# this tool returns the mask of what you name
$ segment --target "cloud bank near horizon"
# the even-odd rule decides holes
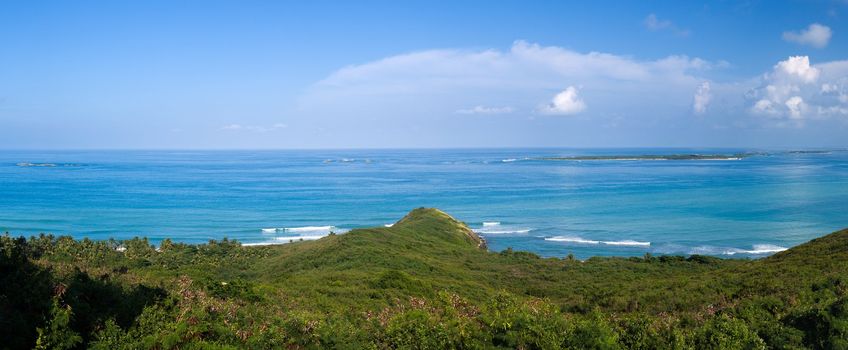
[[[717,127],[783,127],[788,126],[803,127],[807,120],[848,119],[848,60],[812,64],[809,56],[791,56],[774,64],[772,70],[753,78],[719,81],[710,77],[731,65],[724,61],[710,61],[695,57],[673,55],[653,60],[641,60],[629,56],[598,52],[579,52],[560,47],[517,41],[507,50],[472,50],[454,49],[428,50],[392,56],[366,63],[342,68],[312,86],[301,100],[303,110],[312,113],[349,113],[353,115],[368,115],[372,118],[413,118],[426,114],[504,114],[514,118],[530,119],[569,116],[606,123],[613,119],[637,124],[654,123],[665,119],[684,120],[694,115],[710,117]]]
[[[722,61],[716,62],[680,55],[674,55],[654,60],[641,60],[628,56],[599,52],[579,52],[556,46],[546,46],[517,40],[508,50],[487,49],[483,50],[451,49],[427,50],[392,56],[366,63],[341,68],[310,87],[300,101],[301,112],[311,115],[359,115],[374,119],[416,118],[425,115],[468,114],[500,114],[514,118],[556,117],[561,116],[616,118],[636,108],[644,109],[647,105],[668,115],[681,108],[690,109],[692,93],[702,81],[704,73],[725,68],[728,64]]]

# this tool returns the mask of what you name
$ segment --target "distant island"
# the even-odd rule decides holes
[[[0,347],[11,349],[296,349],[319,348],[370,349],[741,349],[786,348],[836,349],[848,346],[848,229],[840,231],[759,260],[723,259],[701,255],[574,259],[542,258],[533,253],[510,250],[487,252],[484,240],[464,224],[439,210],[422,208],[414,210],[392,226],[354,230],[316,240],[271,246],[247,246],[225,239],[195,246],[165,240],[155,247],[145,239],[95,241],[43,235],[26,239],[5,235],[0,237]]]
[[[783,153],[786,154],[797,154],[801,155],[806,154],[830,154],[834,152],[845,151],[841,149],[836,149],[832,150],[798,150],[767,152],[748,152],[728,154],[651,154],[621,155],[593,155],[571,156],[554,156],[527,158],[529,160],[560,161],[654,161],[671,160],[675,161],[698,160],[743,160],[741,159],[757,156],[766,156]]]
[[[796,154],[829,154],[833,152],[832,150],[796,150],[794,151],[790,151],[787,153]]]
[[[540,157],[531,159],[536,160],[559,161],[617,161],[640,160],[738,160],[761,153],[739,153],[730,155],[720,154],[679,154],[657,155],[607,155],[585,156]]]

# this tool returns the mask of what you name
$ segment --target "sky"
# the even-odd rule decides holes
[[[588,1],[461,1],[438,3],[430,1],[25,1],[0,1],[0,149],[248,149],[530,147],[674,147],[797,148],[848,147],[848,1]]]

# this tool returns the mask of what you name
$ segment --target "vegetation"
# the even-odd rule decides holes
[[[227,239],[194,246],[164,240],[157,249],[145,239],[94,241],[44,235],[27,239],[0,235],[0,340],[0,349],[265,349],[274,348],[415,349],[444,348],[469,349],[509,348],[532,349],[848,349],[848,230],[840,231],[761,260],[728,260],[702,256],[648,256],[637,258],[545,259],[531,253],[508,250],[497,253],[485,251],[483,240],[460,222],[435,209],[416,209],[392,227],[354,230],[346,234],[276,246],[245,247]]]

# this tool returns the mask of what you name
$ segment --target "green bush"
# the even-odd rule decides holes
[[[693,344],[696,349],[714,350],[744,350],[765,349],[766,347],[764,342],[755,332],[751,331],[743,321],[722,315],[711,319],[696,331]]]

